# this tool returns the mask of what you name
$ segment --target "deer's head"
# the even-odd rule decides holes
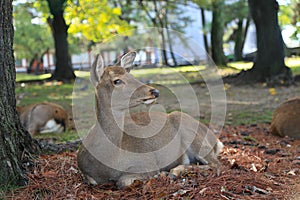
[[[96,97],[99,105],[99,102],[103,107],[105,103],[105,106],[110,107],[115,110],[122,110],[137,106],[141,104],[150,104],[154,102],[159,95],[159,91],[154,88],[144,84],[134,78],[129,72],[134,60],[136,56],[136,52],[130,52],[121,57],[121,66],[115,66],[105,67],[102,59],[100,55],[98,55],[91,69],[91,81],[95,88]]]

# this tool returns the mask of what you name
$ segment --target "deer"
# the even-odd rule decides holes
[[[162,171],[166,171],[182,169],[192,163],[209,164],[216,168],[219,176],[220,162],[218,156],[223,147],[222,143],[213,132],[209,128],[186,113],[175,111],[168,114],[164,112],[155,111],[143,112],[130,112],[130,108],[142,105],[151,106],[160,95],[159,90],[143,83],[134,78],[129,72],[136,56],[136,52],[132,51],[123,56],[120,62],[120,66],[109,66],[105,67],[102,59],[100,55],[97,56],[91,68],[90,75],[90,79],[95,91],[95,124],[89,131],[87,135],[83,140],[77,155],[77,163],[85,181],[89,184],[95,185],[111,182],[115,183],[120,189],[131,185],[134,181],[138,180],[142,181],[152,177]]]
[[[274,135],[282,137],[287,136],[292,137],[290,138],[300,139],[300,97],[295,97],[290,99],[289,99],[280,104],[275,110],[273,114],[272,120],[270,128],[271,133]]]
[[[40,133],[61,133],[66,130],[66,128],[69,124],[69,120],[67,112],[60,105],[52,103],[46,102],[38,103],[23,106],[17,106],[16,109],[19,115],[21,123],[25,128],[32,136],[36,135]]]

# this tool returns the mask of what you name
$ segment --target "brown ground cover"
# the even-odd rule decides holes
[[[120,190],[111,184],[92,186],[84,184],[76,163],[76,152],[66,152],[50,155],[43,155],[38,159],[34,168],[33,172],[29,174],[29,185],[6,194],[5,198],[10,199],[126,199],[300,199],[300,141],[289,138],[281,138],[270,135],[269,130],[269,124],[255,125],[230,126],[226,125],[219,136],[221,140],[225,145],[224,149],[220,156],[222,164],[222,172],[220,176],[216,176],[216,171],[212,169],[204,169],[200,166],[194,165],[192,168],[188,169],[178,177],[172,179],[164,174],[161,174],[143,182],[136,182],[130,187]]]

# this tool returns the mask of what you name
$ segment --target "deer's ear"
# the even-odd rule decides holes
[[[99,53],[96,57],[96,58],[93,64],[92,65],[90,73],[90,79],[93,85],[96,86],[97,86],[104,71],[104,63],[102,58],[100,54]]]
[[[131,67],[136,56],[136,52],[134,51],[130,52],[129,52],[122,57],[121,60],[121,67],[122,67],[128,71],[130,71],[130,67]]]

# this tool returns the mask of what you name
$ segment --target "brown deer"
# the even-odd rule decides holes
[[[287,136],[298,139],[300,139],[300,97],[295,97],[284,102],[277,107],[274,112],[271,124],[270,130],[273,135],[277,135],[282,137]]]
[[[190,116],[181,112],[173,112],[169,114],[162,112],[142,112],[130,113],[127,109],[143,104],[150,104],[154,102],[160,94],[158,90],[142,83],[137,80],[128,72],[136,56],[136,52],[129,52],[121,58],[121,66],[111,66],[105,68],[101,56],[98,55],[91,69],[90,79],[95,88],[96,106],[96,124],[92,127],[84,141],[78,153],[78,166],[87,181],[91,184],[100,184],[112,181],[117,183],[117,186],[122,187],[130,185],[135,180],[142,180],[150,177],[156,174],[161,170],[168,171],[178,166],[187,165],[191,163],[197,163],[206,164],[210,163],[219,169],[220,165],[217,157],[223,146],[213,132],[204,125],[200,123]]]
[[[60,133],[65,130],[69,123],[68,114],[60,105],[52,103],[44,102],[42,103],[30,104],[30,105],[19,107],[16,108],[20,117],[21,122],[25,128],[31,135],[35,135],[39,133],[50,133],[55,132]]]

